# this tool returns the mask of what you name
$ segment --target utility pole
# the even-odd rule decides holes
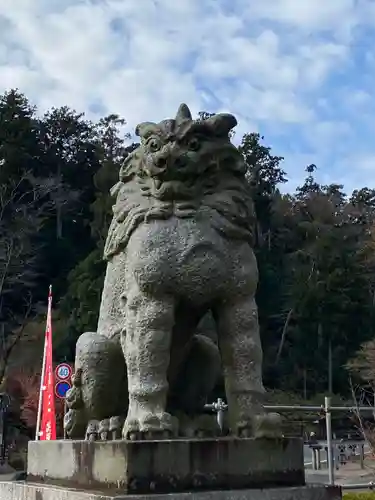
[[[330,337],[329,336],[328,343],[328,392],[329,394],[333,394],[333,372],[332,353],[332,342]]]
[[[327,451],[329,482],[330,485],[334,485],[334,473],[333,458],[332,435],[331,407],[331,397],[325,397],[325,409],[326,429],[327,447]]]

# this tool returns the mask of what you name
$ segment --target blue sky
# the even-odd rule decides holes
[[[211,112],[230,111],[240,120],[236,138],[248,131],[259,131],[276,153],[285,156],[285,168],[290,179],[289,190],[303,181],[305,165],[315,163],[318,167],[318,177],[323,183],[336,182],[343,183],[347,191],[367,185],[375,188],[375,94],[373,90],[375,73],[375,0],[63,0],[3,0],[0,4],[0,90],[19,87],[42,111],[53,106],[68,105],[95,118],[98,114],[117,113],[127,119],[129,132],[140,121],[161,119],[172,116],[181,102],[186,102],[194,113],[204,109]]]

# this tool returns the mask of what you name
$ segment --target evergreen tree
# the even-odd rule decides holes
[[[3,375],[14,346],[21,348],[25,330],[44,329],[46,295],[50,282],[54,287],[56,324],[59,330],[56,345],[56,360],[73,360],[76,339],[83,331],[95,330],[105,270],[102,255],[113,203],[109,191],[118,180],[119,169],[125,157],[137,146],[125,132],[125,121],[114,113],[95,122],[88,121],[84,115],[66,107],[51,110],[41,117],[21,92],[11,90],[0,97],[0,380]],[[240,149],[248,168],[248,188],[251,192],[257,217],[254,244],[260,275],[257,298],[264,355],[264,374],[267,387],[308,397],[327,391],[350,395],[345,366],[359,353],[357,364],[373,358],[375,298],[375,188],[364,187],[347,196],[339,184],[321,185],[315,179],[316,165],[307,166],[305,182],[294,193],[284,194],[279,189],[287,180],[282,167],[283,158],[274,154],[259,134],[250,133],[241,138]],[[215,327],[209,315],[198,329],[211,335]],[[201,112],[198,119],[207,119],[212,115]]]

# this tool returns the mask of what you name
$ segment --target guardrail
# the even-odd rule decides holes
[[[366,489],[375,490],[375,483],[373,482],[368,482],[370,483],[362,484],[356,484],[344,485],[340,485],[341,489],[350,490],[359,490]]]

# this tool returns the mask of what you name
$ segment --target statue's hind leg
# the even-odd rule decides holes
[[[210,339],[202,335],[194,335],[190,342],[189,350],[186,358],[182,366],[178,377],[173,387],[173,391],[170,395],[170,405],[188,414],[195,415],[203,412],[204,406],[208,401],[207,398],[211,396],[221,377],[221,363],[220,354],[217,345]]]
[[[180,425],[179,429],[180,435],[187,437],[219,435],[220,431],[215,414],[208,414],[204,412],[204,404],[212,402],[212,393],[219,382],[221,378],[221,363],[220,354],[217,345],[209,338],[202,335],[194,335],[190,342],[190,346],[185,360],[182,364],[179,374],[169,394],[168,408],[170,408],[171,413],[178,416]]]
[[[278,414],[268,414],[264,412],[263,401],[265,392],[262,381],[262,350],[259,332],[258,315],[254,295],[241,295],[225,301],[215,310],[215,316],[217,321],[219,342],[225,380],[226,395],[228,404],[229,420],[232,432],[241,436],[272,436],[281,434],[280,421]]]
[[[166,410],[166,403],[168,388],[167,375],[170,357],[170,350],[175,308],[173,297],[167,296],[156,298],[149,295],[145,296],[142,292],[133,288],[127,297],[126,310],[126,331],[122,338],[122,344],[126,361],[128,376],[129,404],[128,414],[123,431],[123,438],[128,439],[163,437],[169,437],[175,430],[174,420]]]
[[[84,438],[88,426],[91,430],[88,434],[102,434],[101,439],[110,434],[105,430],[109,425],[109,418],[117,416],[125,416],[127,411],[127,398],[125,397],[127,389],[126,374],[126,368],[120,343],[115,338],[111,340],[95,332],[86,332],[79,337],[76,347],[75,372],[73,387],[67,392],[66,403],[69,410],[65,419],[64,423],[67,434],[70,438]],[[101,422],[100,429],[96,432],[94,422]],[[113,420],[112,431],[115,424]]]

